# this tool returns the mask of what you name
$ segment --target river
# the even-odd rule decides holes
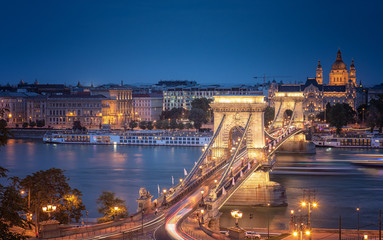
[[[83,200],[89,212],[89,217],[98,217],[96,199],[103,190],[112,191],[125,200],[130,212],[135,212],[137,207],[136,199],[140,187],[144,187],[157,198],[157,185],[162,189],[171,187],[173,175],[175,183],[183,176],[184,168],[189,171],[197,160],[201,153],[201,149],[194,147],[184,147],[104,145],[46,144],[36,140],[10,140],[6,146],[0,149],[0,165],[10,170],[9,175],[23,178],[27,175],[40,170],[45,170],[53,167],[64,169],[66,176],[70,178],[70,185],[83,192]],[[352,160],[368,159],[374,154],[383,155],[383,150],[354,150],[327,148],[319,148],[316,155],[285,155],[277,156],[277,162],[284,163],[297,163],[303,166],[322,165],[338,167],[343,165],[348,171],[316,175],[311,173],[299,174],[292,173],[280,174],[276,171],[271,174],[271,180],[282,184],[286,189],[289,206],[272,208],[268,209],[259,207],[249,208],[240,208],[245,212],[244,217],[239,221],[241,225],[247,227],[265,227],[269,217],[272,228],[287,228],[291,209],[299,210],[299,204],[304,189],[315,190],[319,207],[313,210],[312,223],[314,227],[337,228],[339,215],[342,215],[342,225],[346,228],[356,228],[356,207],[360,206],[360,228],[377,228],[379,208],[383,208],[383,169],[376,169],[357,167],[351,164]],[[231,207],[222,208],[221,225],[226,227],[234,225],[234,221],[230,216]],[[251,212],[254,218],[249,218]]]

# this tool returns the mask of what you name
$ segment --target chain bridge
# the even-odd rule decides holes
[[[267,106],[264,96],[237,95],[223,96],[215,96],[214,101],[211,105],[214,113],[214,132],[210,142],[204,149],[203,153],[184,179],[177,185],[165,192],[158,198],[152,201],[153,196],[142,187],[140,191],[137,213],[126,219],[107,225],[110,231],[100,235],[96,234],[100,226],[94,226],[94,235],[85,239],[125,239],[125,236],[143,239],[182,239],[226,239],[217,231],[219,224],[219,209],[233,199],[242,198],[242,205],[252,205],[251,200],[253,196],[251,191],[259,178],[263,178],[268,182],[268,175],[275,162],[274,157],[275,153],[284,144],[304,131],[302,108],[303,95],[295,93],[282,93],[274,97],[275,113],[274,120],[266,130],[264,123],[264,112]],[[286,110],[293,112],[287,119]],[[188,216],[197,216],[198,222]],[[210,228],[205,227],[204,222],[209,222]],[[116,226],[120,226],[120,230],[118,231]],[[83,231],[80,236],[84,237]]]
[[[162,203],[171,206],[172,214],[167,217],[166,231],[175,239],[195,239],[178,227],[180,221],[202,204],[205,209],[203,216],[207,219],[213,219],[219,216],[219,210],[251,178],[257,177],[256,172],[261,171],[267,174],[274,164],[274,155],[278,148],[295,135],[302,133],[303,129],[303,121],[302,106],[303,96],[295,93],[284,93],[275,100],[276,105],[275,118],[268,131],[265,130],[264,121],[264,114],[267,104],[264,100],[264,96],[215,96],[214,101],[211,105],[214,113],[214,135],[193,168],[182,182],[175,187],[173,191],[163,196]],[[282,116],[287,109],[292,109],[292,114],[287,122]]]

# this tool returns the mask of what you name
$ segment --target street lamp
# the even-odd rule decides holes
[[[235,217],[235,225],[238,229],[239,228],[239,224],[238,222],[240,218],[242,218],[243,215],[242,211],[238,210],[233,210],[231,211],[231,215],[234,219]]]
[[[267,203],[267,218],[268,222],[267,220],[268,230],[268,234],[267,235],[269,240],[270,236],[270,221],[269,217],[270,219],[269,213],[270,215],[269,211],[270,203]]]
[[[114,208],[114,219],[117,219],[117,213],[119,209],[118,205],[117,207],[116,205]]]
[[[360,208],[358,207],[356,208],[357,214],[357,230],[358,240],[359,238],[359,212]]]
[[[310,232],[311,230],[311,207],[315,208],[319,205],[315,202],[308,201],[307,204],[304,200],[301,204],[303,207],[308,206],[308,225]]]
[[[51,213],[55,211],[56,210],[56,206],[52,204],[48,204],[47,206],[43,206],[42,208],[43,212],[49,213],[48,214],[49,218],[51,217]]]
[[[202,194],[201,203],[204,204],[204,197],[203,193],[204,195],[204,190],[201,190],[201,196]]]
[[[202,209],[200,210],[201,214],[201,224],[204,224],[204,217],[203,216],[205,211],[203,210],[205,209]]]

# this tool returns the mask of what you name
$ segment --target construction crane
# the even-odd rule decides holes
[[[266,79],[274,78],[272,79],[279,78],[289,78],[292,76],[266,76],[265,74],[262,76],[255,76],[252,78],[257,79],[263,79],[263,85],[264,87],[266,83]]]

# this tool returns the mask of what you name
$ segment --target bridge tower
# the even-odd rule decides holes
[[[236,127],[240,127],[245,128],[247,122],[249,125],[246,136],[246,142],[248,153],[248,157],[253,160],[256,159],[259,161],[264,159],[265,138],[264,133],[264,112],[267,105],[264,99],[264,96],[244,95],[238,96],[231,95],[229,96],[215,96],[214,101],[211,105],[214,113],[214,132],[216,132],[224,116],[226,118],[212,147],[212,159],[218,160],[229,156],[230,145],[232,130]]]
[[[274,102],[275,110],[275,119],[273,123],[273,127],[278,128],[284,126],[284,121],[285,115],[288,110],[292,111],[291,122],[287,124],[291,124],[298,128],[303,128],[303,103],[304,99],[303,92],[278,92],[270,99]]]

